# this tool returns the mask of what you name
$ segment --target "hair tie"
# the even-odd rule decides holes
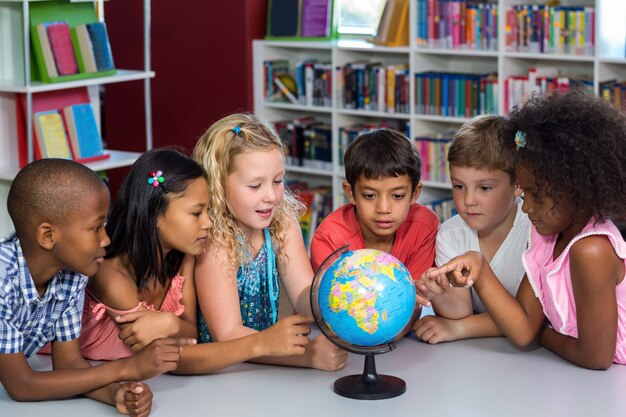
[[[525,132],[518,130],[515,135],[515,138],[516,150],[520,150],[518,149],[523,148],[526,146],[526,142],[527,136]]]
[[[240,126],[236,126],[232,128],[232,131],[236,134],[234,135],[239,135],[241,131],[241,127]]]
[[[153,172],[155,171],[150,172],[150,177],[147,181],[148,183],[154,187],[159,187],[159,185],[163,183],[165,179],[164,179],[162,171],[158,170],[160,171]]]

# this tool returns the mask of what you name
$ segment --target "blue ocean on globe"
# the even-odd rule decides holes
[[[331,332],[344,341],[354,345],[372,347],[391,342],[409,322],[415,309],[415,288],[410,273],[400,261],[388,253],[371,249],[360,249],[343,253],[324,270],[319,270],[313,285],[322,320]]]

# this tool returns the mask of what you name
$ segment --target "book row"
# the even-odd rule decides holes
[[[87,103],[69,105],[61,109],[54,109],[35,112],[33,116],[34,138],[34,159],[49,158],[57,158],[72,159],[84,163],[107,158],[111,156],[103,150],[102,141],[91,105]],[[26,163],[25,155],[20,155],[20,166],[23,167]]]
[[[612,103],[618,108],[622,109],[622,111],[626,112],[626,80],[621,81],[613,80],[602,82],[599,85],[600,95],[604,98]]]
[[[384,65],[377,62],[353,62],[337,68],[337,82],[340,93],[341,106],[348,109],[355,109],[393,113],[401,113],[408,114],[410,110],[409,86],[410,72],[407,64]]]
[[[595,46],[595,8],[591,6],[555,6],[536,4],[529,5],[516,5],[508,7],[506,11],[505,36],[506,49],[510,51],[582,55],[593,56]]]
[[[100,22],[81,24],[71,28],[67,21],[47,21],[32,26],[32,41],[38,70],[43,82],[53,82],[60,77],[80,74],[104,75],[114,72],[115,68],[110,45],[105,24]]]
[[[422,181],[428,181],[446,183],[450,183],[450,172],[447,160],[449,148],[453,137],[456,131],[448,131],[443,133],[431,135],[419,136],[414,139],[415,145],[421,156],[422,161],[421,174]]]
[[[498,113],[498,98],[497,77],[496,73],[482,74],[471,74],[428,71],[415,74],[416,82],[416,112],[420,114],[459,117],[471,117],[485,113]]]
[[[332,212],[333,205],[332,196],[332,191],[330,187],[310,187],[307,182],[299,181],[288,181],[285,185],[304,203],[306,210],[299,219],[300,226],[302,231],[304,242],[308,252],[315,231],[324,218]]]
[[[436,214],[439,219],[440,224],[444,222],[450,218],[458,213],[456,209],[452,198],[446,197],[448,198],[437,199],[430,201],[421,202],[422,205],[431,209]]]
[[[315,169],[332,171],[332,129],[330,125],[318,120],[312,116],[306,116],[295,119],[274,122],[275,128],[284,144],[286,165],[304,167]]]
[[[314,59],[300,61],[295,68],[295,78],[290,74],[289,60],[278,59],[263,61],[263,98],[269,102],[288,102],[294,104],[314,106],[332,106],[332,65],[327,62],[319,62]]]
[[[498,40],[498,4],[487,2],[479,2],[468,0],[417,0],[417,44],[422,47],[456,49],[481,50],[497,50]]]
[[[534,93],[545,95],[551,94],[555,91],[567,91],[574,86],[581,86],[590,93],[593,93],[593,80],[584,76],[565,76],[560,74],[558,68],[546,66],[547,67],[540,66],[538,67],[530,68],[528,74],[508,77],[504,82],[504,103],[505,109],[509,110],[514,106],[520,104],[525,103],[530,95]]]
[[[343,167],[345,153],[349,145],[360,135],[376,129],[387,128],[396,130],[408,137],[410,136],[409,127],[409,123],[402,120],[393,119],[391,120],[382,120],[356,124],[349,126],[339,127],[338,156],[339,165]]]

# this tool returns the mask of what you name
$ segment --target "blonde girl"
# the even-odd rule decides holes
[[[214,225],[211,234],[211,244],[197,260],[195,268],[196,288],[200,310],[198,317],[199,338],[201,342],[232,340],[264,330],[278,320],[279,278],[297,312],[310,314],[309,294],[313,273],[304,245],[298,218],[304,207],[284,186],[283,146],[276,132],[266,121],[249,114],[233,114],[214,123],[199,140],[192,156],[208,172],[210,195],[209,215]],[[306,346],[305,354],[297,356],[256,358],[257,362],[333,370],[342,369],[348,354],[336,347],[321,335]]]

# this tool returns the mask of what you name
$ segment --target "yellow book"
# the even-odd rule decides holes
[[[42,158],[57,158],[72,159],[70,148],[61,114],[57,109],[50,111],[44,111],[35,113],[34,121],[35,127],[36,144],[38,147],[39,153]]]

